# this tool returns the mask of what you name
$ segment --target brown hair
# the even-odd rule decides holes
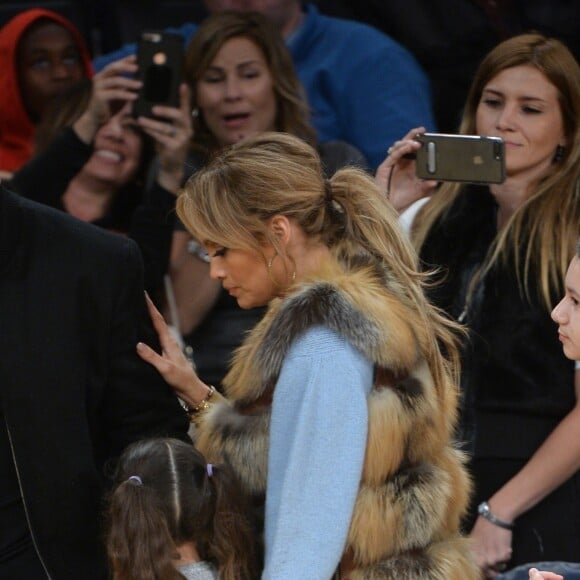
[[[205,19],[191,41],[186,52],[184,64],[184,78],[191,88],[193,106],[195,107],[197,83],[225,43],[233,38],[242,37],[249,39],[262,51],[272,77],[277,109],[275,127],[277,131],[289,132],[302,138],[311,144],[315,143],[315,133],[309,122],[309,113],[302,86],[295,71],[291,56],[279,32],[269,20],[260,13],[224,11],[212,15]],[[205,123],[201,110],[193,122],[194,136],[192,141],[193,147],[207,155],[219,148],[215,138]]]
[[[479,66],[468,95],[460,128],[462,134],[476,134],[476,113],[485,85],[503,70],[522,65],[532,66],[538,70],[556,87],[567,142],[560,160],[555,159],[550,171],[528,191],[527,200],[514,213],[506,226],[498,234],[488,256],[486,268],[490,268],[496,261],[513,257],[521,286],[527,295],[529,273],[532,268],[540,274],[536,277],[537,288],[547,308],[551,309],[554,295],[560,295],[567,266],[573,254],[575,241],[579,233],[580,213],[580,134],[578,125],[580,121],[580,69],[573,55],[560,41],[537,34],[523,34],[502,42],[489,53]],[[413,237],[416,247],[421,248],[433,224],[446,213],[463,189],[461,184],[446,182],[420,211],[415,222]],[[523,248],[523,265],[521,258]]]
[[[377,265],[399,290],[398,296],[405,302],[422,351],[439,383],[449,371],[457,371],[457,353],[454,334],[458,327],[427,302],[423,290],[425,275],[419,272],[416,253],[399,225],[396,213],[369,175],[360,169],[347,168],[337,171],[330,181],[324,179],[320,158],[314,149],[299,138],[283,133],[265,133],[240,142],[224,151],[188,180],[177,202],[178,215],[193,236],[198,240],[226,247],[248,249],[262,253],[262,244],[267,242],[274,246],[278,254],[285,255],[284,249],[268,227],[268,219],[275,215],[285,215],[295,220],[309,237],[319,240],[328,246],[338,259],[345,261],[355,260],[362,255],[372,256]],[[440,345],[445,347],[452,363],[449,367],[441,356]]]
[[[255,573],[253,537],[238,484],[227,464],[213,465],[210,472],[203,456],[190,444],[178,440],[158,438],[140,441],[128,447],[120,459],[116,475],[116,485],[109,499],[107,549],[115,580],[175,580],[184,578],[175,567],[176,547],[187,541],[193,541],[201,558],[215,564],[222,580],[243,580],[252,578]]]

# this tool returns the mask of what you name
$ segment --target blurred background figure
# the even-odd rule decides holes
[[[55,101],[48,111],[37,132],[37,154],[15,174],[8,185],[15,192],[108,230],[128,235],[138,242],[145,264],[145,287],[156,299],[163,290],[163,278],[167,271],[174,223],[173,212],[176,194],[184,178],[185,162],[191,136],[191,120],[187,87],[181,87],[181,107],[159,107],[157,119],[134,118],[131,113],[131,105],[142,83],[129,77],[138,70],[133,56],[110,64],[90,81],[78,84]],[[154,177],[147,179],[154,153],[157,155],[157,170]]]
[[[580,60],[580,36],[577,31],[580,20],[580,2],[568,0],[412,0],[403,2],[396,0],[319,0],[317,4],[322,12],[363,21],[384,32],[410,50],[426,72],[431,82],[434,109],[437,127],[442,132],[452,133],[456,132],[472,78],[481,60],[498,43],[512,36],[529,31],[536,31],[563,41],[576,57]]]
[[[272,21],[285,40],[291,53],[297,73],[306,90],[307,100],[312,112],[312,121],[321,142],[332,140],[344,140],[361,150],[373,171],[384,158],[385,143],[390,143],[410,127],[420,124],[434,129],[429,83],[423,71],[409,51],[389,37],[375,29],[362,23],[329,17],[320,13],[315,4],[303,4],[298,0],[205,0],[206,7],[210,15],[228,10],[261,12]],[[132,45],[95,60],[95,66],[98,71],[110,61],[135,51]],[[172,30],[183,35],[185,42],[190,42],[197,30],[198,24],[174,22],[181,27]]]
[[[92,77],[91,57],[86,44],[77,28],[64,17],[52,11],[41,9],[32,9],[20,13],[0,29],[0,116],[0,172],[4,178],[23,165],[33,154],[35,128],[53,99],[79,80]]]

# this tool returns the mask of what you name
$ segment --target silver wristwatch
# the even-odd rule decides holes
[[[487,501],[481,502],[478,507],[478,514],[480,515],[495,525],[505,529],[511,530],[514,528],[514,524],[502,520],[493,514],[489,505]]]

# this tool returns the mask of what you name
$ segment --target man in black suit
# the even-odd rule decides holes
[[[174,395],[153,368],[139,359],[135,349],[137,342],[156,341],[145,307],[140,252],[132,240],[111,234],[61,213],[18,197],[0,187],[0,578],[71,580],[107,579],[100,522],[106,465],[129,443],[145,436],[165,435],[187,440],[187,418]]]

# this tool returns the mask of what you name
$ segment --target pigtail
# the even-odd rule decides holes
[[[258,576],[256,560],[255,532],[251,526],[248,511],[248,505],[235,475],[228,464],[212,465],[208,464],[208,478],[214,497],[215,513],[214,511],[212,536],[208,546],[208,556],[218,564],[220,580],[249,580]]]
[[[119,484],[110,497],[108,516],[107,552],[114,580],[183,580],[184,576],[175,568],[175,551],[174,542],[170,534],[166,517],[158,503],[157,494],[136,476],[132,476],[125,481]]]

